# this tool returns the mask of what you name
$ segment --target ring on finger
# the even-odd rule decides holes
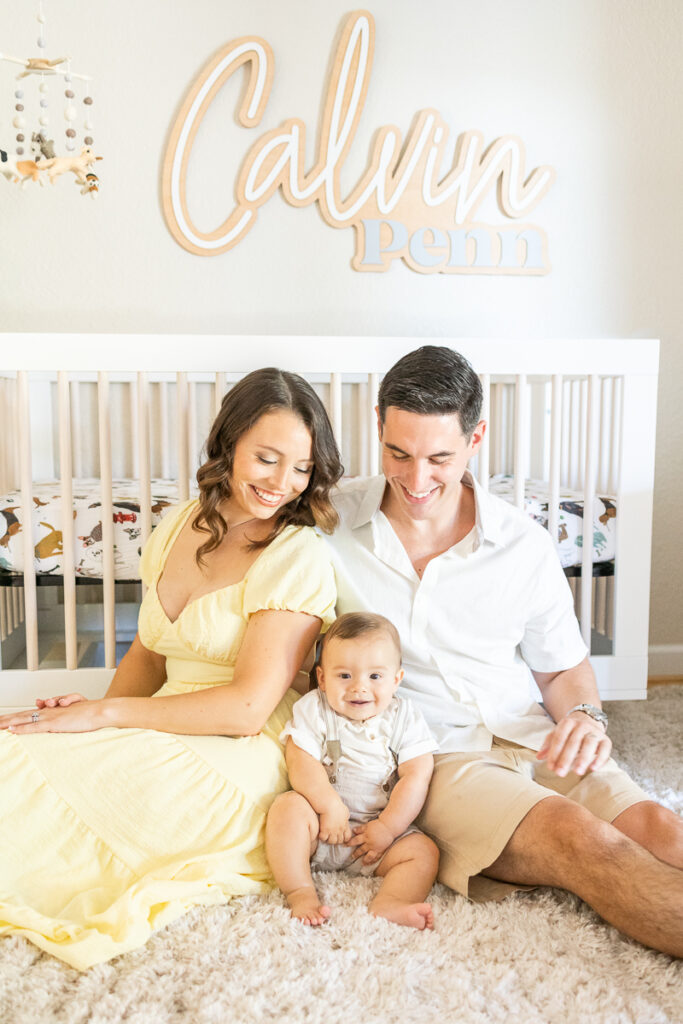
[[[40,716],[38,711],[33,711],[31,715],[31,722],[36,724],[39,720]]]

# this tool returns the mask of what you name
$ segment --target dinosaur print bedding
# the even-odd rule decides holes
[[[103,550],[101,505],[98,479],[73,481],[73,510],[75,545],[75,574],[80,577],[98,579],[102,577]],[[33,524],[35,543],[35,571],[41,574],[61,576],[63,565],[61,500],[58,480],[33,485]],[[115,580],[137,580],[140,549],[140,506],[137,481],[119,480],[113,482],[113,515]],[[0,498],[0,568],[15,573],[23,572],[23,549],[21,493],[14,491]],[[564,568],[581,564],[583,537],[583,501],[580,493],[564,489],[561,493],[558,533],[560,559]],[[594,503],[594,562],[603,562],[612,560],[615,554],[616,502],[614,497],[598,496]],[[525,487],[525,511],[545,527],[548,520],[548,488],[544,482],[527,479]],[[156,526],[170,506],[178,502],[177,484],[170,480],[154,479],[152,483],[152,525]],[[514,499],[514,477],[500,474],[491,478],[490,491],[511,503]]]

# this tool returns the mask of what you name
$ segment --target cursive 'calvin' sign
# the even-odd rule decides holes
[[[317,202],[324,219],[333,228],[355,227],[356,247],[351,266],[358,271],[386,271],[393,260],[401,259],[416,272],[429,273],[542,275],[549,271],[546,233],[538,226],[521,222],[540,202],[556,178],[553,168],[543,165],[526,174],[524,147],[520,138],[507,134],[485,147],[482,133],[470,130],[458,136],[450,169],[444,172],[449,127],[433,108],[419,111],[405,139],[394,125],[382,126],[376,134],[367,168],[349,195],[341,195],[340,172],[355,137],[368,89],[374,49],[374,20],[368,11],[355,11],[346,21],[334,62],[325,101],[315,165],[305,169],[306,124],[294,117],[262,135],[246,155],[235,189],[236,204],[225,221],[211,233],[200,232],[192,222],[186,203],[186,176],[194,138],[205,113],[221,86],[244,65],[248,75],[247,88],[238,112],[239,121],[248,130],[260,124],[272,87],[274,67],[272,50],[264,39],[245,37],[226,45],[207,64],[190,90],[172,130],[164,162],[162,195],[165,218],[176,241],[187,250],[198,255],[215,255],[235,247],[255,225],[259,210],[279,187],[288,203],[300,208]],[[475,219],[482,201],[497,187],[497,205],[509,222],[491,226]]]

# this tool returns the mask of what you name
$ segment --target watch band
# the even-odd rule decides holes
[[[577,711],[583,712],[599,724],[603,725],[605,732],[607,732],[608,724],[608,717],[604,711],[597,707],[589,703],[580,703],[567,712],[566,717]]]

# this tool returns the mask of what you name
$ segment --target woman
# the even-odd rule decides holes
[[[88,700],[77,694],[37,701],[37,710],[0,717],[0,818],[3,836],[0,858],[0,934],[18,933],[80,970],[143,944],[151,933],[193,906],[221,903],[233,895],[264,892],[271,884],[263,846],[265,815],[274,797],[288,786],[278,737],[297,695],[289,688],[320,631],[332,621],[336,593],[324,543],[311,526],[332,530],[336,519],[328,493],[343,471],[322,402],[302,378],[272,368],[251,373],[228,392],[207,441],[207,460],[197,473],[201,497],[169,511],[144,548],[139,569],[148,589],[140,611],[138,634],[102,700]]]

